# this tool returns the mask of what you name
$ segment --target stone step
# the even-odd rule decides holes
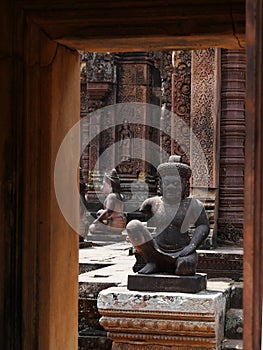
[[[240,339],[224,339],[222,343],[222,350],[243,350],[243,341]]]
[[[78,350],[110,350],[112,346],[112,342],[108,337],[107,339],[106,332],[104,331],[96,331],[87,329],[80,332],[79,331],[78,344]]]
[[[229,339],[242,339],[243,335],[243,310],[241,309],[236,309],[232,308],[227,311],[226,315],[225,326],[225,337]]]
[[[241,249],[217,248],[209,250],[198,250],[198,261],[197,272],[207,273],[207,278],[230,278],[236,281],[242,281],[243,277],[243,250]]]

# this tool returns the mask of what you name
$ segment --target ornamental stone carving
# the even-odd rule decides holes
[[[127,350],[138,349],[142,350],[147,349],[175,349],[179,350],[194,349],[204,349],[208,350],[216,349],[220,349],[220,345],[223,338],[224,328],[224,315],[226,302],[224,292],[211,292],[207,291],[194,294],[174,293],[165,293],[163,292],[153,293],[129,291],[123,287],[113,288],[101,291],[98,297],[98,310],[102,316],[100,320],[101,325],[107,330],[109,337],[113,340],[112,349],[118,349]]]

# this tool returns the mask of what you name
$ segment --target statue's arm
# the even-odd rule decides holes
[[[186,256],[193,253],[202,243],[209,234],[210,229],[209,222],[207,215],[203,206],[202,203],[196,200],[196,204],[194,207],[194,215],[198,215],[196,213],[200,214],[195,222],[195,227],[192,238],[189,244],[181,251],[179,256]]]
[[[103,222],[103,220],[105,220],[110,216],[113,211],[112,211],[108,209],[103,209],[105,210],[101,210],[100,215],[96,218],[98,219],[95,219],[93,223],[95,223],[99,221],[99,222]]]
[[[198,248],[205,239],[209,235],[210,227],[208,218],[206,213],[204,207],[203,207],[199,216],[195,224],[195,228],[191,242]]]

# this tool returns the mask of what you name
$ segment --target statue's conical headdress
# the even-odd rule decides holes
[[[190,177],[192,173],[190,166],[188,164],[182,163],[181,158],[181,156],[176,155],[172,155],[171,157],[170,155],[168,162],[160,164],[157,169],[157,170],[161,177],[165,176],[166,175],[175,175],[179,173],[180,177],[184,179],[189,180]]]

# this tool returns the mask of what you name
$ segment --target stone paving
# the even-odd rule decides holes
[[[133,266],[136,260],[134,255],[129,255],[132,250],[132,246],[125,236],[121,242],[98,241],[87,244],[88,247],[79,250],[79,262],[80,266],[79,283],[79,328],[80,332],[79,341],[79,349],[94,349],[107,350],[111,348],[111,344],[110,339],[106,337],[106,333],[99,324],[100,315],[97,309],[97,300],[99,293],[106,289],[119,287],[126,288],[129,274],[133,274]],[[213,278],[207,280],[207,288],[206,293],[210,291],[213,293],[222,293],[228,301],[230,292],[234,282],[231,278]],[[224,339],[223,346],[224,349],[236,349],[236,344],[232,345],[232,340]],[[229,251],[222,249],[217,249],[216,254],[224,255]],[[209,254],[213,251],[200,251],[204,254]],[[240,340],[238,346],[242,350],[242,340]],[[239,254],[239,251],[235,252],[231,251],[231,253]],[[94,345],[94,338],[98,342]]]

